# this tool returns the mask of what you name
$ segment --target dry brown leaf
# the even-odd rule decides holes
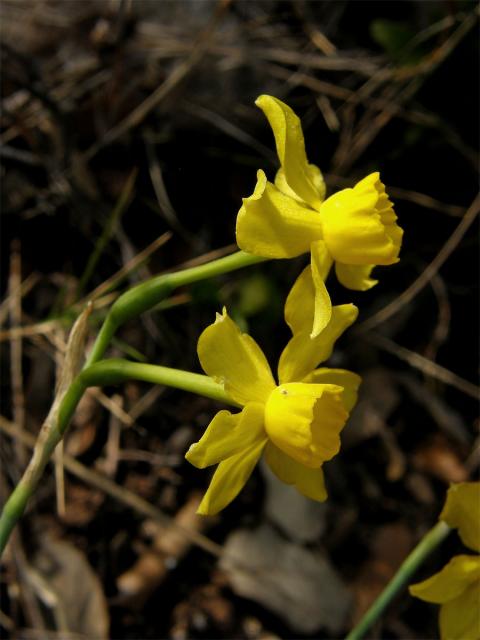
[[[300,494],[294,487],[282,483],[269,469],[266,465],[262,465],[262,472],[266,482],[265,512],[270,521],[280,528],[290,540],[301,543],[311,543],[319,540],[325,529],[326,524],[325,520],[327,505],[312,500]]]
[[[225,571],[233,589],[239,595],[258,602],[272,611],[288,623],[292,630],[299,633],[312,633],[323,627],[335,635],[345,628],[351,605],[351,594],[333,568],[325,558],[318,554],[285,540],[270,525],[263,525],[254,530],[237,530],[228,537],[225,546],[225,553],[220,562],[220,568]]]
[[[34,556],[32,565],[42,579],[47,597],[43,601],[51,607],[54,619],[61,622],[66,629],[56,629],[62,632],[63,637],[68,637],[66,633],[77,634],[87,639],[101,640],[108,638],[109,618],[107,603],[100,581],[90,566],[85,556],[68,542],[54,539],[46,533],[41,540],[40,548]]]

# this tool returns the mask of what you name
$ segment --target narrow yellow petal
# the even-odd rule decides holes
[[[225,390],[232,399],[242,405],[252,402],[264,402],[269,393],[276,385],[266,358],[258,345],[250,336],[241,333],[238,327],[229,317],[224,309],[222,315],[217,314],[216,321],[205,329],[199,339],[197,349],[199,360],[205,372],[217,382],[224,385]]]
[[[300,120],[290,107],[281,101],[271,96],[261,95],[256,101],[256,105],[261,108],[268,120],[274,134],[277,152],[288,186],[305,202],[314,208],[318,208],[323,200],[325,192],[325,186],[320,191],[314,181],[313,174],[315,170],[311,169],[306,156],[304,138]]]
[[[376,285],[378,281],[371,278],[370,277],[371,272],[375,265],[350,265],[339,262],[335,262],[335,269],[337,277],[340,283],[347,288],[358,291],[365,291]]]
[[[293,334],[304,332],[310,332],[314,315],[315,303],[315,289],[313,281],[311,265],[308,265],[302,272],[295,282],[287,297],[284,310],[285,320]]]
[[[326,191],[326,185],[322,174],[320,170],[316,165],[308,164],[307,167],[307,174],[318,193],[319,198],[323,201]],[[275,186],[283,193],[291,197],[300,202],[305,204],[304,200],[291,188],[287,182],[284,169],[280,168],[277,172],[274,182]]]
[[[315,241],[311,247],[311,265],[305,268],[295,282],[287,297],[284,312],[286,321],[294,334],[307,330],[313,337],[317,336],[325,327],[331,319],[332,309],[330,297],[324,283],[332,264],[332,260],[323,241]]]
[[[311,499],[322,502],[328,498],[325,486],[323,471],[321,467],[315,468],[306,467],[287,455],[272,443],[270,441],[265,448],[264,456],[267,463],[274,474],[285,484],[292,485],[303,495]]]
[[[305,383],[322,384],[333,384],[343,387],[342,396],[342,402],[346,410],[350,413],[356,404],[358,395],[358,389],[362,380],[360,376],[350,371],[341,369],[320,368],[313,371],[301,381]]]
[[[246,449],[222,462],[218,466],[213,476],[208,489],[204,496],[198,509],[197,513],[201,515],[214,515],[227,506],[238,494],[245,485],[262,453],[264,447],[267,442],[265,438]]]
[[[199,468],[204,468],[218,463],[244,450],[265,437],[264,422],[264,405],[257,403],[248,403],[240,413],[232,414],[228,411],[223,410],[216,414],[210,423],[201,439],[196,443],[192,444],[185,457],[190,463]]]
[[[279,191],[272,183],[268,182],[263,171],[259,170],[257,174],[257,184],[253,194],[249,197],[243,199],[243,204],[238,213],[236,225],[236,237],[238,246],[243,250],[252,254],[268,258],[290,258],[300,255],[309,251],[312,242],[322,237],[322,230],[319,214]]]
[[[410,586],[409,590],[411,594],[425,601],[438,604],[442,604],[453,600],[458,597],[471,585],[480,579],[480,556],[458,555],[453,558],[441,571],[424,581]]]
[[[309,332],[303,331],[294,335],[283,351],[280,358],[278,368],[279,381],[283,383],[303,380],[309,374],[321,363],[328,359],[332,353],[335,342],[339,337],[357,318],[358,310],[353,304],[333,306],[331,320],[324,330],[316,338],[311,338]]]
[[[311,250],[311,261],[312,277],[315,291],[313,325],[311,331],[310,337],[314,338],[321,333],[330,321],[332,313],[332,307],[331,300],[325,285],[325,281],[328,275],[332,263],[332,259],[328,251],[324,242],[320,240],[312,243]]]
[[[457,528],[461,539],[466,546],[476,551],[480,552],[480,482],[470,482],[464,483],[452,484],[448,490],[446,502],[443,510],[439,518],[446,522],[450,527]]]
[[[439,623],[441,640],[476,640],[480,639],[480,579],[467,587],[463,593],[457,598],[442,605],[440,609]]]
[[[321,205],[320,212],[323,228],[323,236],[329,251],[336,261],[351,265],[389,265],[397,262],[401,244],[403,231],[396,223],[397,218],[378,173],[374,173],[358,183],[353,189],[345,189],[334,194]]]
[[[271,441],[286,454],[305,466],[316,468],[337,454],[340,447],[339,435],[344,426],[348,416],[341,399],[342,387],[331,385],[289,383],[277,387],[270,395],[265,406],[265,429]]]

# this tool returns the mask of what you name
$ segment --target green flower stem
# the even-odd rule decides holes
[[[116,360],[99,363],[118,328],[129,320],[154,307],[177,288],[261,262],[265,259],[238,250],[238,252],[202,265],[158,276],[123,293],[112,306],[101,328],[81,374],[73,381],[62,400],[53,426],[45,427],[40,434],[31,460],[22,478],[5,505],[0,518],[0,553],[2,553],[12,530],[24,511],[28,501],[35,489],[55,447],[61,439],[76,408],[86,388],[91,385],[112,384],[127,379],[138,379],[177,387],[229,403],[221,388],[206,377],[165,368]],[[95,378],[98,382],[91,382]]]
[[[70,386],[60,404],[56,418],[45,438],[36,449],[29,465],[21,480],[6,503],[0,518],[0,553],[2,553],[13,528],[23,513],[29,499],[33,493],[56,446],[61,440],[78,403],[78,398],[82,396],[86,389],[91,386],[101,386],[118,384],[128,380],[137,380],[165,385],[201,395],[234,406],[239,406],[225,392],[222,386],[207,376],[155,365],[132,362],[120,359],[107,359],[84,369]]]
[[[132,288],[120,296],[112,306],[103,324],[88,358],[85,367],[90,366],[101,359],[113,336],[119,327],[129,320],[152,308],[179,287],[220,275],[267,260],[241,251],[232,254],[205,264],[175,272],[164,274],[153,278]]]
[[[73,390],[70,396],[70,391],[76,383],[84,393],[87,387],[96,386],[114,385],[129,380],[138,380],[172,387],[200,395],[236,407],[240,406],[226,394],[223,387],[208,376],[156,365],[133,362],[122,359],[105,359],[83,370],[74,383],[67,392],[61,404],[59,412],[59,421],[60,438],[63,434],[62,427],[68,424],[76,407],[76,394]]]
[[[447,536],[451,530],[446,523],[440,521],[425,535],[404,561],[395,575],[383,591],[360,621],[348,635],[345,640],[360,640],[377,620],[397,593],[410,579],[417,569],[423,562]]]

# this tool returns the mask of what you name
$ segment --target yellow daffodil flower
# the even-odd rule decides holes
[[[236,497],[245,484],[262,454],[270,468],[283,482],[295,486],[300,493],[315,500],[324,501],[327,496],[323,476],[322,465],[338,453],[340,446],[339,435],[355,402],[360,379],[355,373],[339,369],[314,368],[331,355],[335,341],[356,318],[358,309],[353,305],[342,305],[333,308],[331,320],[326,329],[299,354],[287,348],[282,355],[279,367],[279,386],[275,382],[269,365],[261,349],[251,337],[242,333],[224,310],[222,315],[218,314],[215,322],[204,330],[198,341],[198,356],[204,371],[212,378],[223,385],[226,393],[243,409],[236,415],[224,410],[216,414],[200,441],[192,445],[186,455],[188,461],[200,468],[219,464],[197,512],[204,515],[215,515]]]
[[[480,640],[480,555],[458,555],[453,558],[441,571],[423,582],[410,586],[410,593],[423,600],[441,605],[439,620],[441,640]],[[475,551],[480,552],[480,482],[474,483],[463,483],[452,485],[448,491],[446,504],[439,518],[450,526],[457,528],[460,537],[464,544]]]
[[[274,184],[270,183],[262,170],[257,172],[257,183],[252,195],[244,199],[237,218],[236,233],[238,246],[246,252],[269,258],[290,258],[311,252],[311,271],[315,288],[314,322],[312,336],[318,335],[328,321],[332,306],[324,282],[333,263],[339,280],[347,288],[366,291],[378,282],[369,277],[374,266],[392,264],[398,261],[403,232],[396,222],[396,216],[378,172],[372,173],[351,188],[345,189],[325,199],[325,183],[318,167],[308,163],[300,120],[290,107],[274,97],[261,95],[256,102],[266,116],[273,131],[281,167],[277,173]]]

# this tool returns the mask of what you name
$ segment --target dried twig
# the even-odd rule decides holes
[[[66,511],[65,486],[64,467],[63,461],[64,453],[64,441],[62,440],[58,445],[54,453],[54,463],[55,479],[56,499],[57,513],[61,518],[65,517]],[[55,350],[54,357],[56,368],[56,384],[60,383],[67,345],[65,338],[65,332],[60,329],[50,335],[53,343],[62,347]]]
[[[0,611],[0,626],[1,626],[8,632],[13,632],[15,628],[15,623],[13,619],[6,614],[1,610]]]
[[[0,331],[0,342],[10,340],[38,335],[45,335],[56,330],[62,322],[59,320],[50,320],[48,321],[44,321],[30,325]]]
[[[22,338],[20,336],[11,338],[10,345],[10,366],[13,404],[13,419],[20,429],[24,429],[25,423],[25,401],[23,389],[22,350]],[[14,241],[11,248],[10,262],[9,295],[10,326],[14,329],[20,326],[22,321],[21,282],[21,261],[20,246],[18,242]],[[15,447],[16,457],[20,467],[24,467],[27,461],[27,452],[21,443],[17,443]]]
[[[324,55],[291,49],[284,49],[273,47],[265,47],[261,46],[241,49],[238,47],[226,45],[212,46],[211,52],[215,55],[226,56],[233,56],[258,61],[262,60],[291,65],[301,65],[308,68],[335,71],[352,71],[369,77],[378,70],[380,58],[361,56],[337,55]]]
[[[128,599],[129,604],[141,606],[148,597],[164,580],[172,563],[177,564],[190,548],[190,542],[183,534],[184,529],[197,532],[204,532],[211,524],[211,520],[198,516],[196,512],[201,498],[198,494],[193,494],[186,503],[179,511],[168,527],[160,526],[154,540],[152,546],[139,557],[135,564],[131,567],[117,579],[117,585],[120,593]]]
[[[23,608],[33,627],[45,634],[47,633],[46,623],[40,606],[35,596],[34,588],[28,578],[30,566],[19,535],[15,533],[12,540],[12,554],[19,580],[19,591],[21,599],[23,603]]]
[[[417,353],[398,345],[386,337],[376,333],[368,333],[365,337],[368,341],[403,360],[412,366],[420,370],[426,375],[436,379],[449,385],[476,399],[480,399],[480,387],[464,379],[445,368]]]
[[[221,115],[211,110],[200,104],[184,101],[184,108],[192,117],[201,119],[209,123],[234,139],[253,149],[261,156],[276,164],[277,160],[276,154],[272,150],[261,143],[255,138],[242,129],[231,122]]]
[[[91,304],[82,313],[73,325],[69,337],[61,374],[57,382],[54,401],[48,414],[40,430],[30,461],[21,478],[3,509],[2,516],[3,521],[0,544],[3,551],[13,528],[25,509],[29,498],[37,486],[44,469],[48,462],[56,446],[63,436],[60,418],[62,402],[68,390],[83,364],[84,350],[88,326],[88,321],[91,311]]]
[[[122,427],[121,422],[113,412],[110,417],[108,429],[108,436],[105,451],[106,453],[102,465],[103,470],[107,476],[114,477],[116,473],[118,465],[120,448],[121,432]],[[111,397],[112,403],[123,409],[122,405],[123,401],[123,396],[116,394]]]
[[[99,259],[116,228],[122,216],[128,208],[133,198],[134,188],[138,171],[135,169],[130,172],[119,197],[108,218],[101,234],[97,240],[93,251],[89,257],[83,273],[77,285],[77,294],[81,294],[94,271]]]
[[[172,519],[157,508],[126,488],[120,486],[108,478],[82,464],[69,455],[65,455],[64,460],[65,468],[76,477],[102,491],[111,497],[142,515],[161,523],[175,528],[194,544],[218,558],[222,555],[222,547],[198,532],[189,530],[173,523]],[[30,448],[34,447],[35,439],[30,433],[16,429],[14,424],[0,415],[0,430],[13,438],[18,438]]]
[[[447,339],[450,331],[451,311],[447,288],[444,281],[437,272],[431,279],[431,285],[437,300],[438,310],[437,323],[430,339],[424,351],[424,355],[427,359],[434,360],[438,350]]]
[[[112,413],[114,417],[126,426],[130,427],[134,425],[135,423],[134,419],[123,409],[121,405],[112,398],[108,397],[99,387],[91,387],[89,390],[92,395],[99,401],[102,406]]]
[[[163,83],[125,118],[110,130],[97,142],[92,145],[84,154],[85,160],[90,160],[103,148],[111,144],[126,133],[132,128],[138,126],[152,110],[156,107],[180,85],[192,72],[196,68],[211,46],[211,39],[219,23],[221,17],[230,3],[230,0],[220,0],[210,23],[202,34],[186,59],[178,64]]]
[[[163,394],[164,390],[161,386],[153,386],[131,407],[129,411],[129,415],[135,420],[139,417],[152,406],[157,399]]]
[[[392,197],[412,202],[425,208],[441,212],[453,217],[462,217],[465,210],[462,206],[444,203],[426,194],[420,193],[415,191],[404,189],[397,187],[388,187],[388,192]]]
[[[125,277],[148,259],[156,251],[170,240],[172,236],[171,232],[166,232],[157,238],[149,245],[128,262],[120,269],[91,292],[81,301],[78,304],[84,305],[87,300],[92,300],[97,301],[99,297],[104,295],[119,284]],[[98,307],[98,302],[96,302],[96,307]]]
[[[452,52],[477,21],[477,11],[474,11],[463,20],[449,38],[444,42],[426,58],[413,68],[401,67],[393,72],[388,67],[382,70],[369,79],[365,85],[359,91],[363,99],[373,91],[378,85],[382,84],[393,75],[395,82],[387,86],[384,92],[384,98],[391,103],[390,108],[385,108],[372,118],[371,110],[368,110],[359,123],[351,144],[339,146],[334,156],[334,165],[337,170],[341,169],[345,171],[354,163],[367,147],[400,109],[402,105],[412,98],[421,87],[426,76],[434,71]],[[355,100],[353,96],[348,101]]]
[[[10,292],[9,293],[8,297],[4,299],[0,305],[0,326],[5,322],[7,318],[9,313],[10,301],[10,295],[14,295],[22,298],[27,295],[40,279],[40,275],[34,272],[32,272],[24,281],[19,284],[18,289],[15,289]]]
[[[161,168],[156,155],[154,146],[151,142],[148,135],[145,135],[145,142],[149,166],[149,173],[161,213],[164,217],[168,225],[182,237],[188,244],[194,244],[194,238],[184,227],[181,223],[168,195],[162,173]]]

